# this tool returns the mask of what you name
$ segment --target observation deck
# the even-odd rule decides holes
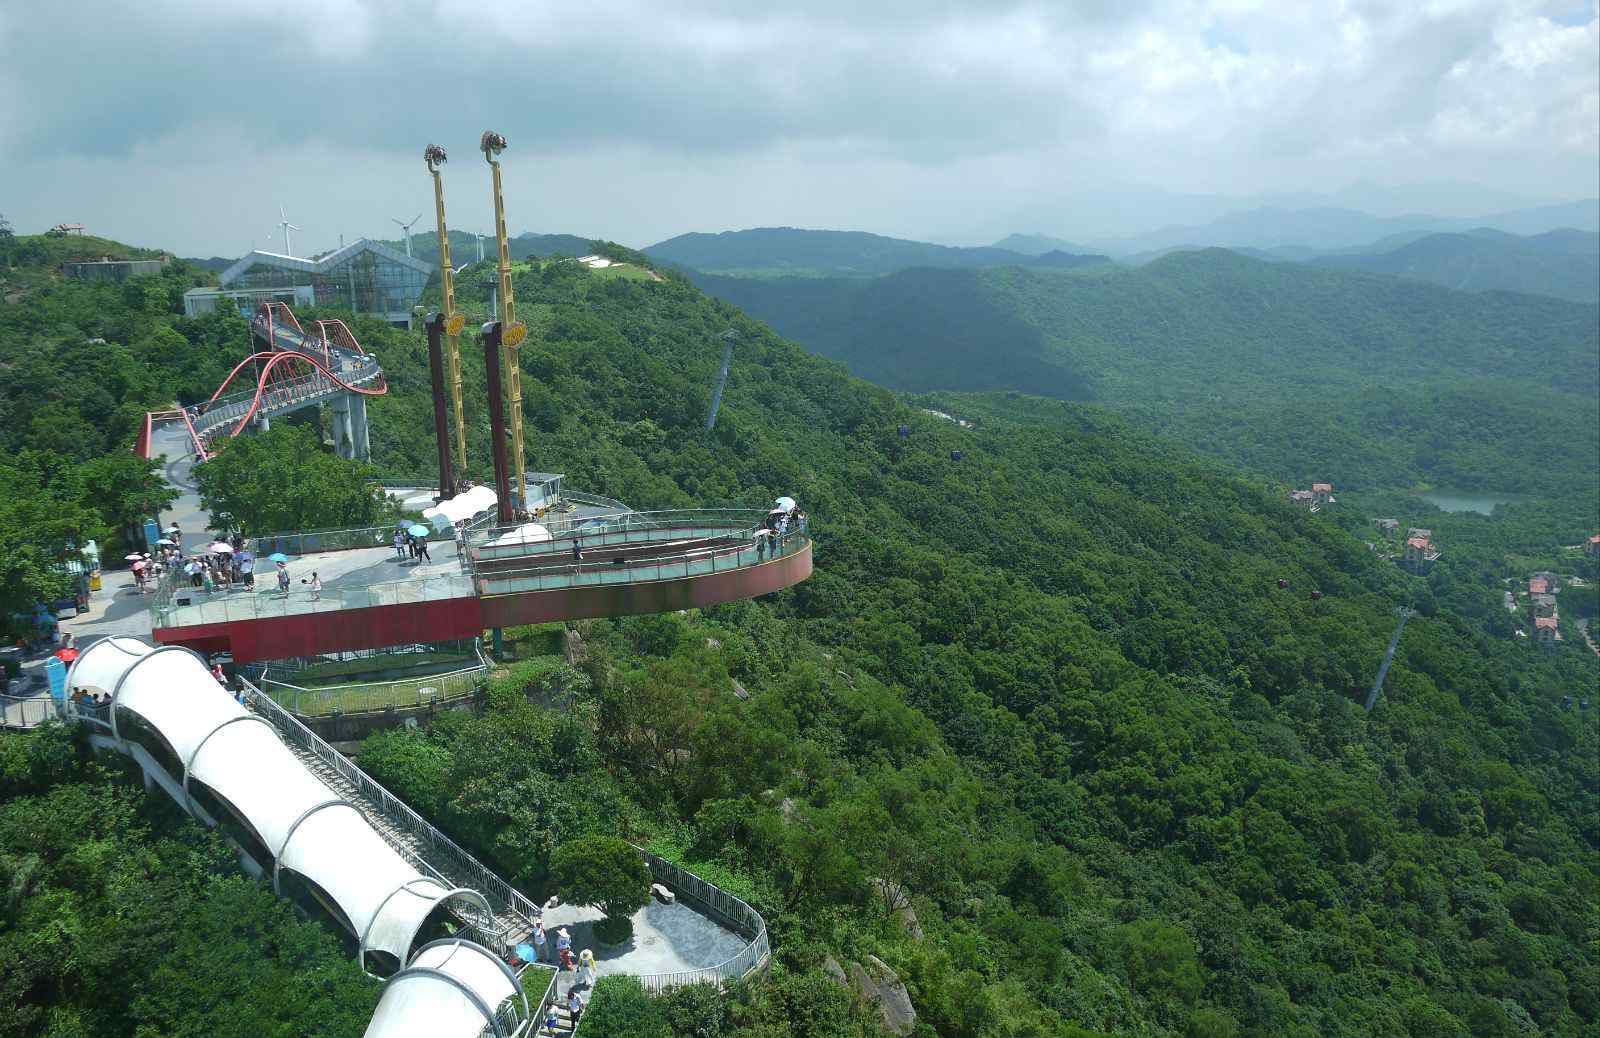
[[[770,552],[758,535],[766,514],[758,509],[579,513],[549,522],[475,530],[461,549],[445,534],[429,540],[431,562],[398,558],[389,541],[393,527],[346,531],[313,539],[288,566],[292,583],[288,594],[278,590],[272,565],[259,561],[255,591],[219,589],[209,594],[181,583],[182,574],[168,574],[152,600],[154,638],[206,652],[229,651],[238,663],[476,637],[488,628],[577,619],[665,612],[757,597],[796,584],[812,574],[812,543],[807,532],[795,532]],[[289,546],[276,537],[260,544],[268,551]],[[314,572],[322,582],[320,595],[307,584]]]

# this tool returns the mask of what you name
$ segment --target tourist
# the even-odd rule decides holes
[[[192,559],[185,565],[185,572],[190,578],[192,587],[198,589],[202,586],[201,567],[198,560]]]
[[[227,679],[221,665],[220,661],[213,661],[211,669],[211,674],[218,684],[226,687],[227,683]]]
[[[464,557],[466,538],[465,527],[464,523],[456,523],[454,527],[454,537],[457,549],[458,557]]]
[[[578,960],[580,969],[579,978],[581,984],[592,990],[595,979],[595,960],[592,950],[584,949],[580,952]]]
[[[142,595],[146,593],[146,584],[145,563],[141,560],[136,560],[132,566],[132,572],[137,588],[138,593]]]
[[[545,1023],[545,1031],[547,1034],[554,1035],[558,1033],[560,1028],[560,1023],[555,1005],[553,1004],[548,1008]]]
[[[290,587],[290,576],[285,562],[279,562],[276,564],[277,574],[277,582],[279,591],[285,596],[289,593]]]
[[[426,537],[421,537],[416,540],[420,559],[426,561],[431,561],[431,557],[428,549]]]
[[[248,551],[241,555],[239,565],[241,581],[246,590],[254,590],[254,558]]]
[[[584,1003],[575,987],[569,991],[568,1002],[568,1009],[573,1030],[576,1031],[584,1008]]]
[[[557,932],[556,950],[562,969],[572,969],[571,944],[571,933],[563,926]]]
[[[582,557],[582,546],[579,538],[574,537],[572,544],[572,557],[574,565],[575,574],[581,566]]]
[[[397,561],[404,561],[406,554],[406,536],[404,532],[400,530],[396,530],[393,539],[393,546],[395,550]]]
[[[537,959],[541,963],[545,961],[547,938],[542,920],[536,920],[534,930],[533,941]]]
[[[211,564],[202,564],[200,568],[201,585],[205,593],[209,595],[214,591],[215,579]]]
[[[317,573],[314,571],[310,579],[311,595],[313,601],[320,600],[322,588],[322,583]]]

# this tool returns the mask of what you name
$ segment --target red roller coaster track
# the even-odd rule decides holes
[[[269,411],[341,390],[369,397],[385,395],[388,387],[382,372],[342,320],[315,320],[307,333],[287,304],[273,302],[260,305],[251,321],[252,335],[263,348],[239,362],[204,405],[175,412],[149,413],[134,450],[148,458],[152,423],[179,417],[186,421],[199,458],[203,460],[211,455],[206,443],[225,433],[228,438],[237,437],[264,408]],[[353,377],[346,370],[352,360],[366,370]],[[226,399],[237,382],[246,385]],[[231,412],[220,418],[214,411],[221,409]],[[247,385],[252,379],[256,385],[252,394]],[[239,406],[248,394],[248,406]]]

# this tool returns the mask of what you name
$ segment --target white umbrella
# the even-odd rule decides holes
[[[231,554],[233,550],[232,546],[226,542],[221,541],[217,541],[208,546],[209,553],[226,554]]]
[[[767,537],[772,535],[772,531],[768,529],[762,528],[755,531],[753,535],[756,538],[760,538]]]
[[[778,497],[775,503],[778,510],[787,511],[795,510],[797,503],[794,498],[788,496]]]
[[[168,546],[175,546],[176,542],[168,538],[162,538],[155,542],[159,545]]]
[[[142,554],[134,553],[125,556],[125,561],[141,561],[144,557]]]

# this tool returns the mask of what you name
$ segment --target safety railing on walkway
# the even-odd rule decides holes
[[[774,538],[771,548],[751,542],[716,548],[698,549],[656,557],[623,560],[621,564],[611,564],[591,556],[568,565],[481,573],[473,578],[480,595],[517,594],[577,587],[640,583],[687,578],[749,567],[799,552],[810,541],[804,534],[792,534],[781,544]]]
[[[738,954],[716,965],[700,969],[642,976],[638,978],[646,989],[657,994],[678,987],[701,983],[720,984],[745,977],[762,967],[770,957],[770,942],[764,918],[748,904],[679,866],[641,849],[654,880],[670,888],[678,896],[694,902],[695,907],[749,942]]]
[[[356,788],[361,796],[380,811],[387,822],[416,842],[418,856],[457,885],[475,889],[485,896],[497,916],[510,914],[522,917],[530,924],[541,915],[539,907],[420,816],[249,681],[241,678],[239,682],[249,708],[270,720],[287,744],[315,755],[320,761]]]
[[[383,525],[352,528],[266,534],[250,538],[251,549],[257,553],[258,559],[275,552],[293,556],[359,549],[386,547],[392,550],[393,538],[398,526],[397,522]],[[453,532],[436,530],[430,524],[420,524],[430,527],[426,539],[430,544],[453,541]]]
[[[289,616],[475,597],[472,579],[461,572],[445,572],[402,580],[352,586],[332,585],[317,593],[296,582],[287,593],[276,591],[271,571],[257,576],[257,590],[216,590],[209,594],[201,590],[174,588],[168,596],[157,595],[153,622],[157,629],[265,619]]]
[[[261,689],[287,710],[302,716],[318,716],[336,713],[362,713],[394,708],[420,707],[446,703],[471,697],[476,694],[488,675],[488,664],[481,662],[470,667],[443,673],[418,675],[391,681],[358,683],[310,688],[263,676],[259,682]]]
[[[639,534],[646,531],[697,530],[735,535],[749,535],[762,525],[767,513],[753,509],[684,509],[652,512],[634,512],[549,519],[537,523],[490,527],[469,537],[469,549],[476,558],[492,558],[527,554],[532,552],[561,550],[560,540],[577,536],[585,547],[646,539]],[[530,527],[543,527],[544,533]]]
[[[27,729],[37,727],[50,720],[63,716],[64,710],[47,691],[36,696],[20,697],[0,694],[0,727],[11,729]]]

